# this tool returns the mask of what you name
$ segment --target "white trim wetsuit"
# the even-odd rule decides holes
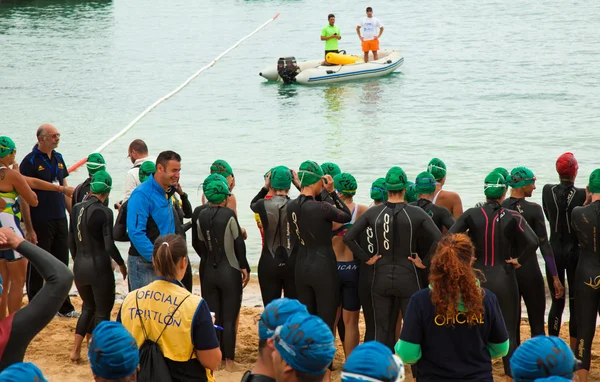
[[[305,305],[310,313],[319,316],[333,330],[340,301],[340,284],[336,258],[332,245],[331,235],[332,229],[332,222],[345,223],[351,221],[351,212],[335,192],[328,195],[333,199],[334,205],[327,202],[319,201],[312,197],[301,195],[287,204],[288,218],[292,223],[292,229],[298,240],[298,250],[296,258],[295,271],[298,300]]]
[[[282,292],[286,298],[297,299],[295,280],[295,264],[297,248],[297,236],[291,232],[293,223],[288,218],[287,208],[290,198],[286,196],[277,195],[265,200],[268,190],[264,186],[251,202],[252,211],[259,214],[264,236],[262,250],[258,266],[258,278],[264,307],[275,299],[281,298]]]
[[[582,368],[589,371],[591,359],[591,349],[596,329],[596,320],[600,306],[600,201],[596,201],[585,207],[574,207],[572,214],[572,226],[579,239],[579,256],[575,278],[575,311],[577,318],[577,342],[576,355],[582,362]]]
[[[531,332],[531,336],[545,335],[545,324],[544,320],[546,304],[546,300],[544,280],[537,259],[534,248],[532,258],[515,271],[518,285],[519,293],[526,305],[530,328]],[[529,225],[537,235],[539,243],[539,248],[545,261],[546,267],[550,276],[557,276],[557,270],[552,249],[549,243],[543,212],[541,206],[536,203],[530,202],[523,198],[515,198],[511,197],[503,201],[502,206],[509,209],[519,212],[525,219]],[[517,333],[517,343],[521,344],[520,329]]]
[[[562,181],[558,184],[549,184],[544,186],[542,194],[542,204],[546,218],[550,226],[550,244],[554,254],[559,279],[566,288],[565,275],[568,282],[569,308],[570,317],[569,322],[569,329],[570,337],[578,338],[574,299],[575,295],[575,275],[578,258],[578,242],[576,233],[572,232],[571,221],[571,215],[574,208],[584,204],[586,197],[585,189],[575,187],[571,181]],[[565,297],[556,300],[552,280],[547,269],[547,280],[552,300],[551,306],[548,317],[548,335],[559,336],[565,303]]]
[[[220,207],[206,204],[195,209],[192,220],[192,245],[201,258],[200,273],[202,296],[215,314],[215,324],[222,327],[223,331],[217,333],[222,353],[222,359],[234,360],[236,341],[236,322],[240,311],[242,300],[242,269],[250,270],[246,257],[246,247],[240,226],[233,210],[227,207]]]
[[[519,316],[520,312],[519,293],[514,267],[504,261],[518,254],[516,257],[521,265],[525,264],[528,260],[534,261],[535,249],[538,244],[538,237],[521,215],[516,211],[506,209],[496,202],[487,202],[482,207],[468,209],[456,222],[450,230],[449,234],[467,232],[474,243],[476,260],[473,266],[484,273],[486,280],[481,285],[494,293],[498,299],[509,336],[510,346],[507,356],[503,357],[504,369],[507,376],[511,377],[510,364],[510,358],[518,346],[517,339],[517,333],[520,329]]]

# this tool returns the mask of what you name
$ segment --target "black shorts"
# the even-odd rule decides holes
[[[325,57],[326,57],[328,53],[339,53],[339,50],[325,50]]]

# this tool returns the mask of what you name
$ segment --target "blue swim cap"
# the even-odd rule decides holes
[[[510,365],[515,382],[520,382],[537,381],[542,378],[546,378],[554,376],[564,378],[568,380],[573,378],[576,365],[576,360],[572,351],[565,341],[557,337],[551,336],[538,336],[530,339],[521,344],[514,353],[510,361]]]
[[[392,353],[387,346],[375,341],[371,341],[361,344],[353,350],[343,367],[341,376],[342,382],[356,382],[363,381],[367,378],[372,381],[395,381],[399,373],[399,368],[394,358]]]
[[[283,360],[296,371],[314,375],[323,375],[333,360],[336,349],[332,332],[322,319],[316,316],[304,313],[296,313],[288,319],[284,325],[278,327],[273,335],[274,345]]]
[[[121,323],[112,321],[103,321],[94,329],[88,350],[88,356],[92,370],[95,375],[105,379],[121,379],[132,375],[139,365],[139,352],[137,344],[133,337]]]
[[[535,379],[535,382],[571,382],[574,380],[571,378],[566,378],[558,376],[551,376],[553,377],[543,378],[539,378]]]
[[[265,307],[265,309],[261,315],[258,325],[259,340],[266,340],[272,337],[277,327],[284,324],[288,318],[296,313],[303,313],[308,314],[307,308],[297,300],[285,298],[280,298],[272,301]]]
[[[41,371],[37,366],[32,363],[28,362],[23,362],[17,363],[11,365],[5,369],[0,373],[0,382],[25,382],[29,381],[34,382],[46,382],[48,381],[44,376]]]

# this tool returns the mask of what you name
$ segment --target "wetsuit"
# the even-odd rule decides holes
[[[338,261],[337,264],[338,273],[340,278],[340,285],[341,305],[344,310],[349,311],[360,311],[359,288],[359,261],[355,260],[350,261]],[[332,232],[333,236],[343,238],[355,222],[358,209],[358,205],[355,205],[350,222],[344,224],[339,228]],[[343,330],[345,335],[345,327]]]
[[[292,229],[299,243],[295,267],[295,275],[298,299],[305,305],[310,313],[319,316],[333,330],[340,301],[340,285],[336,259],[331,240],[332,222],[345,223],[351,221],[351,212],[341,199],[334,192],[328,195],[336,205],[321,201],[309,196],[302,195],[287,204],[288,218],[293,224]]]
[[[0,210],[0,227],[10,227],[19,237],[25,237],[20,226],[20,206],[18,200],[17,200],[19,196],[16,190],[11,191],[0,191],[0,197],[5,203],[5,207]],[[10,262],[19,260],[23,258],[18,252],[11,249],[6,250],[0,250],[0,258]],[[0,169],[9,169],[4,166],[0,166]]]
[[[227,207],[218,207],[210,205],[205,205],[197,208],[194,212],[192,220],[192,245],[201,258],[200,276],[202,295],[215,315],[215,324],[224,328],[218,334],[223,359],[234,360],[236,341],[236,321],[240,311],[242,299],[242,280],[241,269],[250,269],[246,257],[246,249],[240,226],[233,210]]]
[[[75,330],[76,334],[83,336],[92,332],[96,325],[103,321],[108,321],[115,301],[115,277],[112,269],[111,258],[119,265],[123,265],[124,261],[115,245],[112,234],[113,228],[113,212],[107,207],[103,206],[95,196],[90,196],[84,202],[76,204],[73,208],[70,217],[69,240],[69,248],[74,260],[73,272],[76,286],[83,303],[82,311]]]
[[[73,274],[63,263],[41,248],[25,241],[15,249],[33,265],[42,276],[45,282],[33,300],[21,309],[0,321],[0,371],[15,363],[22,362],[29,343],[53,318],[63,303],[70,290],[73,280]]]
[[[576,188],[572,182],[562,181],[557,185],[549,184],[544,186],[542,196],[543,209],[550,226],[550,242],[555,258],[559,279],[565,287],[565,272],[568,283],[569,305],[570,318],[569,323],[570,337],[577,338],[576,314],[574,310],[575,282],[575,273],[578,257],[578,246],[577,235],[572,231],[571,222],[571,213],[576,206],[582,206],[586,198],[585,189]],[[565,297],[556,300],[553,283],[547,272],[547,279],[552,301],[548,319],[548,335],[558,336],[560,331],[563,311],[565,306]]]
[[[394,308],[395,303],[399,299],[400,310],[404,316],[411,297],[414,293],[423,288],[417,268],[408,258],[418,254],[426,265],[436,247],[441,235],[431,218],[420,208],[402,203],[385,202],[384,204],[371,208],[362,215],[344,237],[344,242],[361,261],[367,261],[375,254],[382,256],[374,265],[374,270],[372,284],[372,295],[375,323],[375,339],[393,349],[394,343],[391,333],[395,333],[398,316]],[[366,231],[369,250],[364,251],[357,240],[360,234]]]
[[[432,219],[441,233],[445,227],[448,231],[455,222],[455,220],[452,214],[449,210],[444,207],[438,206],[428,199],[420,198],[419,200],[409,204],[417,206],[423,209]]]
[[[72,200],[72,206],[83,201],[86,200],[90,193],[90,189],[91,177],[89,177],[76,187],[73,193]],[[104,206],[109,207],[109,198],[107,197],[103,203]]]
[[[176,232],[186,238],[186,233],[191,227],[191,222],[184,223],[184,218],[191,219],[193,214],[193,209],[186,193],[183,193],[180,197],[181,205],[175,198],[173,201],[174,216],[176,217]],[[186,289],[191,292],[193,291],[193,275],[190,262],[189,260],[185,275],[181,281]],[[172,195],[177,191],[173,188],[168,194]]]
[[[585,207],[574,207],[572,214],[572,226],[579,239],[579,256],[575,278],[575,310],[577,317],[577,342],[576,355],[582,362],[582,368],[589,371],[590,367],[592,343],[596,328],[596,320],[600,306],[600,201],[596,201]]]
[[[292,222],[288,220],[287,207],[290,200],[288,196],[274,196],[267,200],[265,198],[269,189],[263,188],[251,201],[251,210],[259,215],[263,230],[263,243],[261,255],[258,266],[258,276],[261,293],[264,306],[282,296],[282,290],[285,297],[295,299],[297,298],[295,282],[295,263],[297,248],[297,238],[292,233]]]
[[[545,314],[546,300],[544,280],[538,263],[534,247],[531,261],[526,262],[523,266],[515,270],[518,284],[519,293],[526,305],[530,328],[531,332],[531,336],[545,335],[545,325],[544,318]],[[503,207],[519,212],[524,218],[537,235],[540,249],[550,276],[557,276],[557,271],[553,253],[549,243],[543,212],[541,207],[537,203],[533,203],[521,198],[515,198],[511,197],[502,203]],[[520,344],[520,329],[517,333],[517,343]]]
[[[538,244],[538,239],[536,234],[518,212],[504,208],[497,202],[485,203],[482,207],[468,209],[456,222],[450,230],[450,234],[462,232],[468,232],[475,246],[475,253],[476,259],[473,266],[484,273],[486,280],[481,286],[488,289],[497,296],[509,336],[510,346],[507,356],[503,357],[504,369],[507,376],[512,376],[509,360],[518,345],[517,338],[520,327],[519,317],[520,311],[518,284],[513,266],[504,261],[515,256],[522,266],[529,260],[534,261],[535,249]]]

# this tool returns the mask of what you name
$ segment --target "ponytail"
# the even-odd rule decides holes
[[[153,255],[153,264],[157,275],[164,278],[169,281],[177,280],[177,264],[185,257],[187,257],[187,246],[185,240],[182,236],[174,234],[168,234],[157,239],[154,244]]]
[[[467,234],[452,234],[441,238],[431,263],[429,280],[432,287],[432,302],[436,308],[436,313],[448,317],[452,317],[459,313],[459,302],[462,302],[463,308],[462,312],[467,313],[468,324],[472,325],[478,322],[476,318],[483,314],[483,292],[479,286],[476,271],[471,264],[475,254],[474,246]]]

